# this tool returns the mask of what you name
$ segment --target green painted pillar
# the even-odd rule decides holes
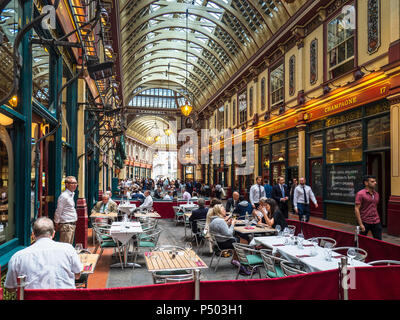
[[[75,80],[67,89],[67,95],[66,108],[67,112],[66,117],[69,127],[70,131],[70,140],[69,142],[71,147],[68,153],[67,158],[67,176],[71,175],[76,177],[78,175],[77,156],[77,124],[78,120],[77,116],[78,104],[77,96],[78,92],[78,80]],[[76,72],[76,68],[74,68],[74,72]]]
[[[30,218],[31,210],[31,192],[30,187],[31,181],[31,133],[32,111],[32,53],[30,49],[29,40],[33,32],[29,31],[24,37],[20,46],[20,52],[23,63],[21,71],[20,87],[18,93],[20,103],[19,107],[19,111],[26,119],[25,123],[19,121],[15,123],[15,127],[16,135],[14,147],[15,171],[15,221],[16,235],[19,239],[19,243],[26,246],[30,244],[31,224]],[[33,5],[33,1],[22,1],[20,19],[22,28],[32,20]]]

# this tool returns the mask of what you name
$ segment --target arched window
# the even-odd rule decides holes
[[[310,84],[312,84],[312,85],[316,83],[318,76],[317,68],[318,62],[318,41],[319,40],[315,39],[310,43]]]
[[[294,95],[295,91],[295,57],[296,56],[292,55],[289,60],[289,94],[290,96]]]
[[[263,79],[262,77],[260,90],[261,92],[261,110],[264,111],[265,109],[266,104],[265,97],[265,76]]]

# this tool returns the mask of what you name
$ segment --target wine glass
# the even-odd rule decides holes
[[[192,249],[192,244],[190,242],[186,242],[188,243],[185,243],[185,249],[188,254],[190,254],[190,253]]]
[[[347,256],[350,258],[351,262],[352,262],[354,258],[355,258],[357,254],[355,248],[349,248],[347,252]]]
[[[277,236],[280,237],[281,226],[279,225],[277,225],[276,224],[275,229],[277,232]]]
[[[326,242],[324,246],[326,254],[326,260],[330,261],[332,256],[332,243],[328,242]]]
[[[304,235],[301,233],[300,232],[297,236],[298,246],[299,249],[302,249],[303,247]]]
[[[83,249],[83,247],[82,243],[76,243],[75,248],[75,249],[78,255]]]

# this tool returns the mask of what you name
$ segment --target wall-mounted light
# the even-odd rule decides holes
[[[102,8],[100,12],[101,19],[101,23],[105,26],[107,25],[109,21],[109,17],[108,12],[105,8]]]
[[[112,59],[114,55],[114,51],[111,45],[105,45],[104,50],[105,48],[105,53],[108,58]]]
[[[9,105],[14,108],[16,108],[18,104],[18,98],[15,94],[9,101]]]

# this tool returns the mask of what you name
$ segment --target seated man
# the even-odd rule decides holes
[[[198,200],[198,204],[199,208],[195,210],[192,211],[192,215],[190,216],[189,221],[191,222],[193,234],[195,234],[197,238],[197,220],[205,220],[207,216],[208,210],[209,209],[205,207],[205,201],[203,198],[199,198]]]
[[[172,191],[168,191],[168,193],[166,193],[163,199],[164,200],[173,200],[173,198]]]
[[[154,192],[153,198],[156,199],[162,199],[162,191],[160,186],[157,186],[157,188]]]
[[[144,194],[145,198],[144,203],[137,208],[140,210],[147,209],[151,209],[153,206],[153,200],[150,194],[150,191],[148,190],[146,190]]]
[[[186,189],[185,187],[183,190],[183,192],[182,199],[185,200],[189,200],[191,199],[191,195]]]
[[[246,214],[246,212],[249,216],[251,218],[253,211],[253,207],[251,203],[249,201],[245,200],[243,196],[240,196],[239,200],[238,209],[239,216],[240,218],[244,218]]]
[[[117,213],[118,207],[116,203],[110,199],[109,195],[107,193],[102,195],[102,201],[97,202],[96,204],[93,208],[91,214],[98,212],[99,213],[108,213],[113,212]]]
[[[19,251],[12,256],[8,264],[8,270],[5,283],[5,287],[11,292],[15,292],[17,288],[17,280],[18,276],[26,275],[26,289],[75,289],[75,279],[79,279],[82,268],[82,264],[75,249],[69,243],[57,242],[52,240],[55,234],[54,225],[52,221],[46,217],[41,217],[34,222],[33,229],[34,237],[36,241],[31,246]]]
[[[238,213],[239,197],[239,193],[236,191],[234,191],[232,195],[232,198],[228,199],[226,205],[226,211],[229,212],[232,210],[233,213]]]

